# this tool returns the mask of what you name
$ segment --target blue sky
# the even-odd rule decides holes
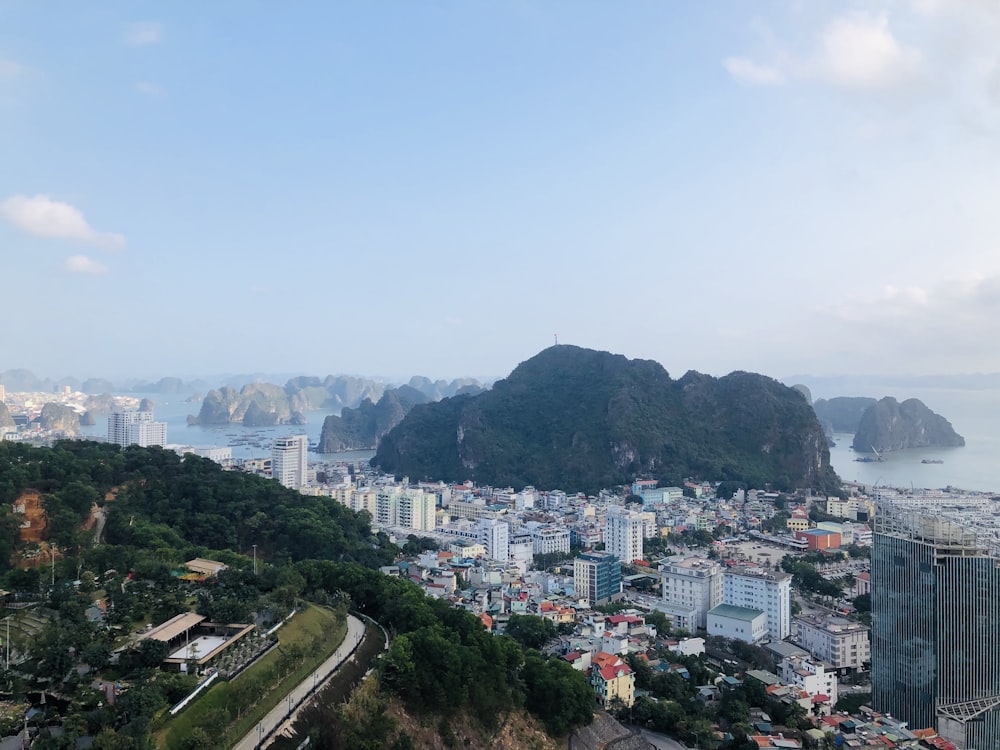
[[[677,376],[689,368],[720,375],[736,368],[786,374],[975,372],[1000,370],[1000,349],[992,343],[1000,318],[1000,152],[1000,7],[990,0],[871,0],[867,2],[399,2],[104,2],[45,4],[27,0],[0,0],[0,263],[5,314],[0,317],[0,368],[25,367],[47,376],[155,376],[254,371],[448,377],[501,375],[554,340],[658,360]]]

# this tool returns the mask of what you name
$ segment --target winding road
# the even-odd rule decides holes
[[[334,653],[318,667],[316,671],[292,689],[264,718],[258,725],[233,746],[233,750],[253,750],[267,747],[274,735],[282,730],[293,721],[298,710],[305,706],[341,664],[351,656],[364,638],[365,630],[365,622],[350,614],[347,619],[348,630],[344,640]]]

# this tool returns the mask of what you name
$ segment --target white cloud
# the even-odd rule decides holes
[[[785,82],[785,75],[776,67],[759,64],[742,57],[729,57],[723,63],[728,72],[735,78],[746,83],[761,85],[777,85]]]
[[[882,88],[889,87],[911,80],[918,71],[922,55],[917,51],[901,45],[890,30],[887,15],[858,12],[837,18],[830,22],[821,35],[821,50],[818,61],[820,73],[836,84],[848,87],[869,88]]]
[[[146,81],[141,81],[136,84],[136,90],[140,93],[151,98],[160,99],[165,97],[166,93],[165,89],[157,84]]]
[[[121,234],[97,231],[89,225],[80,211],[68,203],[53,200],[48,195],[38,195],[31,197],[17,195],[0,202],[0,217],[21,230],[40,237],[76,240],[110,250],[125,248],[125,239]]]
[[[871,371],[903,369],[913,373],[923,372],[1000,370],[1000,352],[995,352],[989,345],[1000,325],[1000,276],[992,275],[947,280],[926,288],[886,286],[876,294],[866,297],[857,297],[822,313],[810,325],[825,331],[823,356],[834,357],[829,367],[836,361]]]
[[[6,79],[15,78],[21,75],[25,71],[21,65],[14,61],[6,59],[0,59],[0,79]]]
[[[772,53],[772,62],[759,62],[746,57],[728,57],[723,64],[733,77],[742,82],[760,85],[775,85],[792,79],[825,81],[840,87],[859,89],[886,89],[908,83],[919,76],[922,59],[920,52],[899,42],[890,29],[888,13],[853,12],[832,19],[809,46],[813,49],[804,56],[795,56],[783,51]]]
[[[87,275],[103,275],[108,273],[108,267],[84,255],[75,255],[70,257],[65,261],[64,268],[69,272]]]
[[[125,43],[131,46],[145,46],[155,44],[161,41],[163,34],[162,24],[149,22],[130,23],[125,32],[124,39]]]

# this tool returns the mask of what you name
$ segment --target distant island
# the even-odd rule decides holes
[[[381,469],[414,478],[432,477],[504,486],[530,485],[594,491],[645,476],[676,483],[689,476],[743,481],[759,487],[768,482],[779,488],[812,487],[832,494],[840,484],[829,462],[829,450],[817,417],[802,394],[768,377],[739,371],[718,379],[692,371],[674,381],[660,364],[562,344],[547,349],[523,363],[490,390],[475,396],[459,396],[416,406],[381,439],[373,463]]]
[[[874,450],[880,452],[901,450],[911,448],[940,447],[957,447],[965,445],[965,439],[955,431],[948,420],[932,411],[918,399],[907,399],[901,403],[891,397],[885,397],[867,408],[860,419],[852,444],[853,450],[867,452]]]

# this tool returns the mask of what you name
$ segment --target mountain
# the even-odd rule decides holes
[[[451,396],[463,394],[474,395],[483,392],[485,388],[477,380],[470,378],[455,379],[450,382],[443,380],[432,381],[428,378],[423,376],[413,376],[408,383],[410,387],[419,391],[425,395],[428,401],[437,401]]]
[[[71,407],[57,403],[45,403],[36,421],[44,430],[61,430],[68,433],[78,433],[80,426],[80,417]]]
[[[855,433],[863,415],[867,409],[876,403],[876,399],[868,397],[836,397],[826,400],[821,398],[812,405],[822,424],[831,426],[833,432]]]
[[[487,392],[414,406],[401,423],[382,438],[373,463],[384,470],[417,478],[475,481],[484,484],[590,490],[627,483],[642,475],[674,483],[686,477],[740,480],[762,487],[769,482],[782,489],[808,486],[834,492],[840,484],[829,463],[829,450],[817,417],[801,394],[768,377],[739,371],[719,379],[691,371],[675,382],[659,363],[570,346],[552,346],[522,364]]]
[[[965,446],[965,439],[957,434],[948,420],[932,411],[918,399],[908,399],[901,403],[891,397],[885,397],[869,407],[862,416],[852,444],[853,450],[868,452],[873,448],[881,452],[923,447],[942,447]]]
[[[15,430],[16,425],[12,416],[8,408],[4,402],[0,400],[0,435],[6,430]]]
[[[365,399],[356,409],[348,408],[343,409],[340,416],[332,415],[325,417],[317,451],[323,453],[374,448],[383,435],[400,423],[413,406],[427,402],[428,398],[424,393],[407,385],[396,389],[387,390],[375,405],[370,399]]]

